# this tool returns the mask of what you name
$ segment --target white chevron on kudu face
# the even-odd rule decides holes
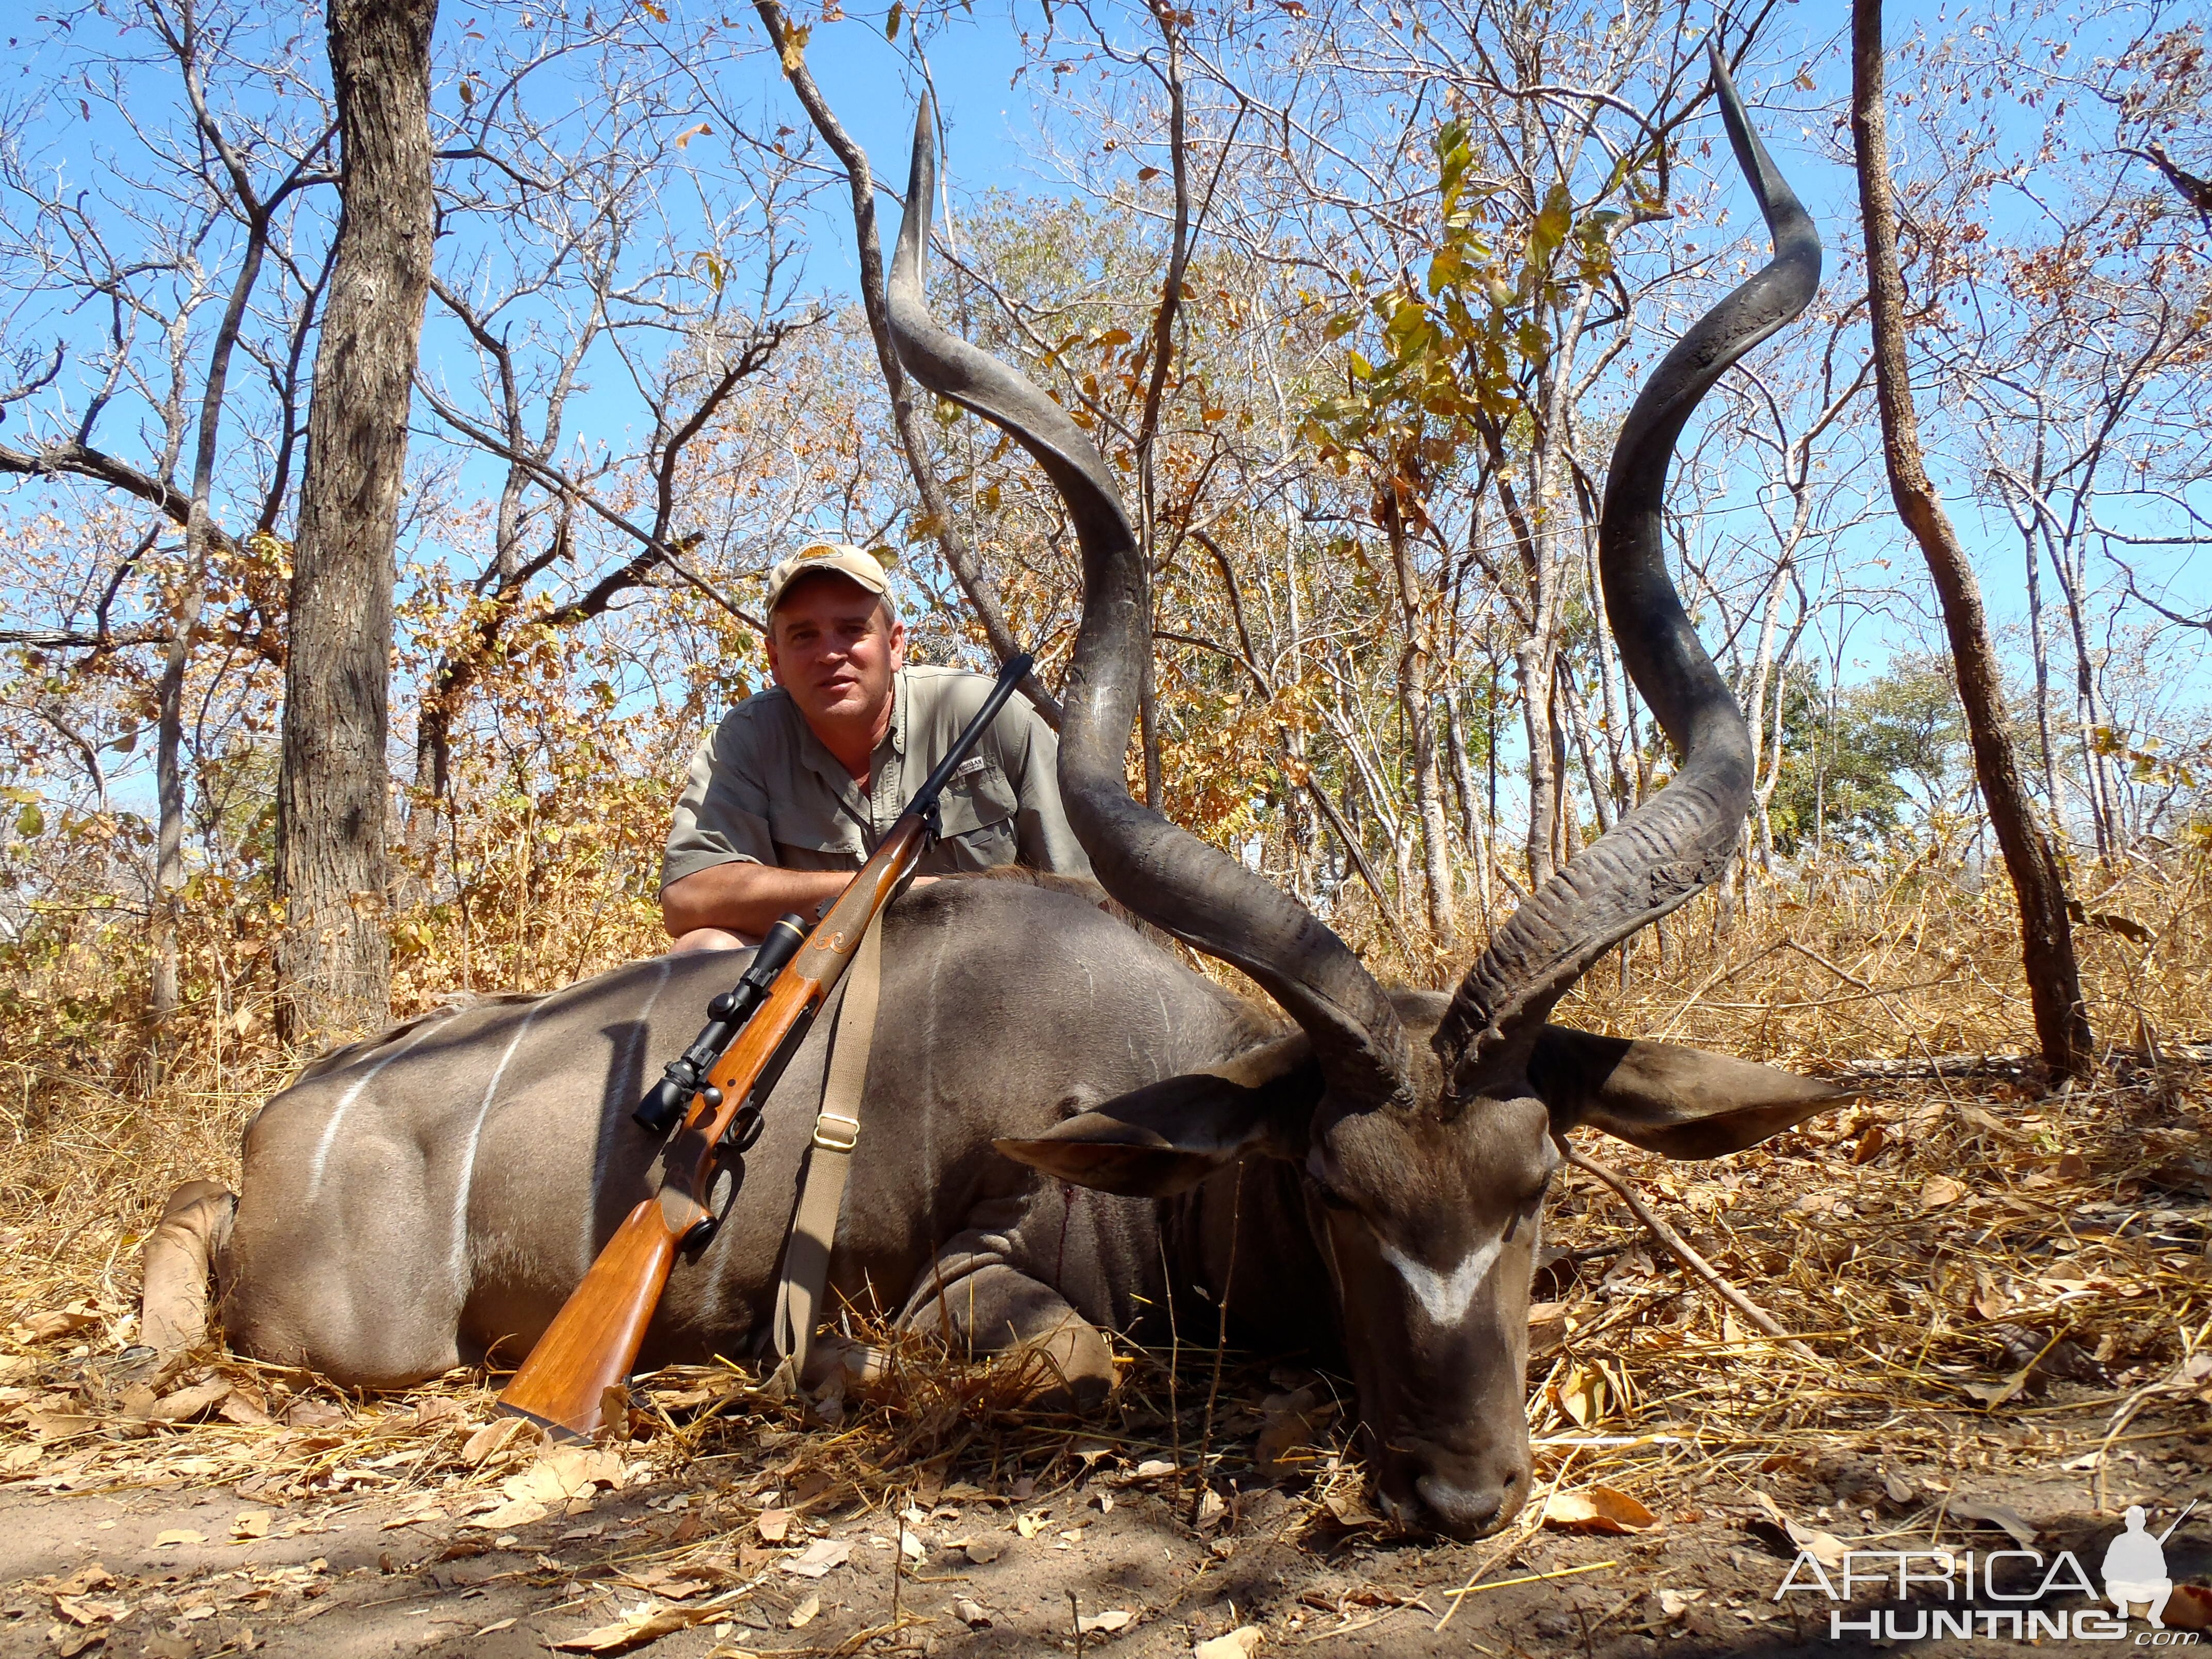
[[[1504,1243],[1502,1237],[1490,1240],[1474,1249],[1449,1273],[1442,1273],[1410,1256],[1387,1241],[1380,1243],[1381,1254],[1401,1274],[1431,1322],[1440,1328],[1455,1328],[1466,1318],[1473,1302],[1494,1265]]]

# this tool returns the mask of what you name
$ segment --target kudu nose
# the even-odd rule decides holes
[[[1469,1455],[1463,1452],[1456,1455],[1435,1457],[1416,1474],[1412,1483],[1413,1516],[1404,1517],[1427,1529],[1462,1540],[1475,1539],[1498,1528],[1518,1514],[1528,1495],[1529,1483],[1527,1457],[1510,1453]]]

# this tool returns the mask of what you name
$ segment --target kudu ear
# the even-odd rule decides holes
[[[1182,1192],[1248,1152],[1293,1159],[1304,1157],[1310,1121],[1322,1091],[1322,1076],[1308,1038],[1301,1033],[1271,1042],[1212,1073],[1179,1075],[1113,1098],[1064,1121],[1042,1137],[994,1140],[999,1152],[1060,1179],[1123,1197],[1164,1197]]]
[[[1590,1035],[1547,1024],[1536,1041],[1528,1070],[1531,1085],[1547,1105],[1557,1129],[1584,1125],[1674,1159],[1704,1159],[1741,1151],[1839,1103],[1850,1091],[1765,1066],[1668,1043]]]

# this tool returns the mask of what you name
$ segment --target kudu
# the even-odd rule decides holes
[[[921,274],[935,179],[932,112],[924,106],[890,289],[890,327],[902,362],[921,385],[991,422],[1023,444],[1050,477],[1074,526],[1085,568],[1083,620],[1066,682],[1060,774],[1071,821],[1107,891],[1152,924],[1251,976],[1300,1028],[1208,1076],[1170,1078],[1000,1150],[1063,1179],[1124,1194],[1169,1196],[1255,1154],[1294,1172],[1334,1297],[1383,1505],[1394,1515],[1465,1536],[1517,1508],[1528,1487],[1524,1327],[1540,1207],[1565,1127],[1582,1121],[1672,1155],[1705,1156],[1750,1144],[1817,1109],[1831,1091],[1676,1049],[1546,1035],[1548,1012],[1603,953],[1712,883],[1736,844],[1752,796],[1752,752],[1745,719],[1687,618],[1662,558],[1662,503],[1672,448],[1694,407],[1731,363],[1803,311],[1816,289],[1821,252],[1814,226],[1750,127],[1717,52],[1711,64],[1729,136],[1774,237],[1775,258],[1692,326],[1650,377],[1619,434],[1601,505],[1598,557],[1607,611],[1626,670],[1681,757],[1674,778],[1535,892],[1496,933],[1449,1000],[1387,994],[1340,939],[1297,902],[1236,860],[1131,799],[1123,766],[1152,628],[1146,572],[1112,475],[1087,437],[1059,405],[1006,366],[940,329],[924,307]]]
[[[1191,1287],[1235,1312],[1245,1341],[1349,1365],[1382,1507],[1407,1522],[1469,1537],[1510,1516],[1527,1492],[1526,1310],[1540,1205],[1565,1129],[1585,1123],[1674,1157],[1706,1158],[1747,1146],[1820,1109],[1836,1091],[1778,1071],[1668,1045],[1589,1036],[1546,1024],[1545,1013],[1599,954],[1711,882],[1737,835],[1750,790],[1745,725],[1683,615],[1660,557],[1658,506],[1670,447],[1700,394],[1736,357],[1804,307],[1818,270],[1816,239],[1717,74],[1730,135],[1775,231],[1778,258],[1692,330],[1658,369],[1623,429],[1605,500],[1601,557],[1609,614],[1636,682],[1684,755],[1674,780],[1520,908],[1453,994],[1384,992],[1326,926],[1238,863],[1131,801],[1121,769],[1150,625],[1133,541],[1105,465],[1062,410],[1010,370],[936,328],[921,302],[921,264],[935,171],[925,112],[890,286],[895,342],[915,378],[1010,430],[1039,459],[1066,501],[1085,555],[1085,615],[1066,687],[1060,780],[1071,816],[1105,886],[1132,910],[1255,979],[1296,1024],[1287,1029],[1073,892],[1000,880],[947,881],[908,894],[888,910],[878,1033],[831,1277],[832,1296],[981,1350],[1039,1349],[1079,1402],[1103,1392],[1115,1371],[1102,1334]],[[528,1347],[645,1188],[654,1148],[628,1116],[647,1079],[693,1035],[707,999],[734,981],[741,958],[702,954],[635,963],[561,991],[432,1013],[314,1063],[247,1126],[240,1198],[204,1182],[180,1189],[148,1249],[145,1340],[181,1345],[203,1331],[210,1264],[228,1336],[242,1349],[366,1387],[393,1387]],[[739,1200],[712,1239],[678,1265],[646,1342],[644,1363],[757,1352],[823,1072],[823,1021],[774,1093]]]

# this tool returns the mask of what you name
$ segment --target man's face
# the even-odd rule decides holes
[[[856,724],[879,720],[889,708],[893,675],[902,666],[906,632],[879,597],[844,576],[828,573],[804,577],[787,590],[771,617],[766,649],[774,681],[787,691],[811,724]]]

